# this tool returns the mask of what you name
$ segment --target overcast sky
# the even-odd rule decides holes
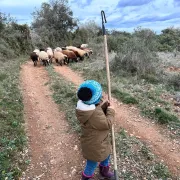
[[[113,29],[131,32],[137,27],[140,26],[143,28],[149,28],[153,30],[158,33],[160,33],[162,29],[173,26],[176,27],[180,27],[180,0],[69,0],[69,4],[72,11],[73,11],[74,17],[78,18],[81,22],[85,22],[88,20],[95,20],[95,22],[101,26],[101,16],[100,14],[101,10],[104,10],[106,14],[107,24],[105,25],[107,29]],[[32,16],[31,14],[34,10],[35,7],[40,8],[42,2],[48,2],[48,0],[0,0],[0,12],[6,13],[6,14],[10,13],[11,16],[16,18],[19,23],[26,23],[30,24],[32,20]]]

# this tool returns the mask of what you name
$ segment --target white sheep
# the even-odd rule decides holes
[[[65,56],[62,52],[58,51],[54,51],[54,58],[57,64],[60,64],[62,67],[63,63],[66,64],[67,64],[67,59],[68,59],[66,54]]]
[[[56,51],[61,52],[62,50],[62,48],[58,47],[56,47],[54,51]]]
[[[36,49],[32,52],[35,52],[38,56],[40,51],[39,49],[38,49]]]
[[[49,57],[49,62],[52,63],[53,55],[53,51],[49,46],[46,51]]]
[[[81,44],[80,48],[87,48],[88,46],[88,44]]]
[[[39,59],[44,63],[42,64],[46,66],[47,65],[49,65],[49,57],[47,53],[48,52],[42,51],[40,51],[39,55]]]

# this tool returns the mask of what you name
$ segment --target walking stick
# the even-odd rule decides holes
[[[104,39],[104,48],[105,52],[106,66],[107,75],[108,91],[108,99],[110,103],[111,100],[111,91],[110,76],[109,65],[108,52],[107,43],[106,32],[104,24],[105,23],[107,22],[106,19],[104,11],[102,9],[101,13],[102,19],[102,27]],[[117,165],[116,150],[115,141],[114,128],[114,124],[112,124],[112,130],[111,128],[112,135],[112,139],[113,151],[114,167],[114,172],[115,180],[116,180],[120,179],[118,178]]]

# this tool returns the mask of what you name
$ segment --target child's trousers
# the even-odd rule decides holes
[[[85,175],[90,177],[93,176],[95,170],[98,164],[99,163],[94,161],[88,160],[86,162],[86,166],[84,172]],[[108,166],[109,164],[110,154],[104,161],[100,162],[100,165],[104,166]]]

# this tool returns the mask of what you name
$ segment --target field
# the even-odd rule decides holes
[[[80,127],[75,117],[74,110],[77,99],[75,94],[77,86],[83,81],[82,75],[86,79],[93,78],[101,82],[106,93],[106,82],[103,58],[96,60],[92,55],[91,59],[86,59],[82,62],[70,64],[75,73],[70,68],[65,66],[61,67],[55,65],[45,68],[40,65],[34,67],[31,61],[24,61],[28,58],[15,59],[17,63],[11,64],[11,60],[3,64],[3,68],[1,68],[1,103],[4,107],[1,111],[1,119],[7,118],[7,123],[1,121],[3,125],[1,131],[1,146],[5,148],[1,154],[1,166],[4,170],[1,177],[16,178],[20,176],[25,180],[29,177],[34,178],[46,179],[52,175],[55,179],[61,178],[66,180],[69,176],[79,178],[83,167],[84,161],[81,155],[79,143]],[[111,72],[112,92],[117,113],[116,120],[116,141],[119,172],[120,179],[178,179],[179,145],[179,111],[174,110],[179,107],[174,106],[173,96],[176,91],[167,88],[161,84],[153,84],[133,79],[133,77],[116,76]],[[152,107],[161,109],[160,113],[153,113]],[[74,159],[72,152],[79,155]],[[18,102],[18,106],[8,102]],[[68,128],[60,128],[60,123],[62,125]],[[69,140],[74,138],[74,143]],[[23,130],[26,126],[26,135],[24,130]],[[110,54],[110,58],[115,56]],[[66,144],[65,148],[61,144]],[[63,165],[59,167],[59,162]],[[64,174],[59,173],[61,170]],[[7,137],[8,131],[10,133]],[[14,133],[12,134],[12,128]],[[74,162],[69,164],[68,162]]]
[[[81,129],[75,114],[77,99],[77,88],[85,79],[93,79],[99,81],[103,88],[103,97],[107,100],[107,77],[104,54],[104,41],[101,28],[93,20],[83,24],[73,18],[73,13],[68,5],[68,1],[60,0],[54,0],[42,4],[41,9],[34,12],[31,27],[26,24],[19,24],[11,16],[0,12],[0,180],[79,180],[85,164],[85,160],[82,156],[80,141]],[[180,45],[180,29],[172,27],[164,29],[157,35],[154,30],[138,27],[131,32],[111,30],[107,31],[108,53],[110,68],[112,103],[115,108],[116,116],[114,121],[119,179],[128,179],[146,180],[180,180]],[[74,62],[61,66],[56,64],[54,58],[52,64],[45,67],[40,59],[35,67],[30,57],[34,49],[51,48],[70,46],[78,46],[86,42],[93,52],[90,56],[83,59],[81,53],[75,52],[80,58],[74,58],[79,62]],[[98,167],[95,173],[95,180],[99,177]],[[111,168],[113,171],[113,155],[111,155]]]

